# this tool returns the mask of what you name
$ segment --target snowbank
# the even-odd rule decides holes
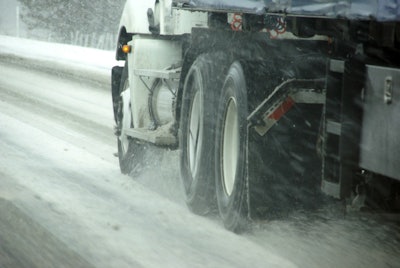
[[[106,51],[97,49],[61,44],[45,42],[0,35],[0,54],[10,56],[19,59],[26,59],[33,63],[35,68],[46,67],[50,69],[55,69],[62,72],[66,72],[82,78],[88,78],[102,83],[109,82],[111,68],[116,65],[122,65],[115,60],[115,51]]]

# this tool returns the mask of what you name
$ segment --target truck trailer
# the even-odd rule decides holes
[[[217,210],[226,228],[233,231],[243,230],[253,219],[279,217],[295,209],[318,204],[321,193],[346,201],[347,208],[356,210],[365,209],[396,212],[400,207],[400,0],[174,0],[128,0],[122,13],[115,58],[125,64],[112,69],[112,97],[120,168],[122,173],[131,174],[141,162],[141,155],[149,143],[160,147],[179,150],[181,178],[187,205],[192,212],[201,215]]]

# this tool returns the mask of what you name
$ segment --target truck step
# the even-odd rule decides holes
[[[336,198],[340,198],[340,184],[338,183],[328,181],[323,179],[322,182],[321,186],[321,190],[325,193],[331,196]]]
[[[344,74],[345,65],[345,61],[342,60],[330,59],[329,66],[329,70],[333,72],[340,73]]]
[[[335,121],[329,120],[327,120],[326,123],[326,129],[327,133],[328,133],[340,136],[341,134],[341,123]]]
[[[164,126],[160,127],[155,130],[150,130],[146,128],[133,128],[127,129],[125,130],[125,134],[131,137],[144,141],[152,143],[157,145],[161,145],[165,146],[174,145],[178,142],[176,136],[171,133],[169,124]]]
[[[134,69],[134,74],[143,77],[151,77],[165,79],[178,79],[180,78],[181,68],[177,68],[175,69],[166,70],[150,69]]]

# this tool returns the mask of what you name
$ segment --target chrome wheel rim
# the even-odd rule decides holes
[[[236,178],[236,174],[239,156],[239,145],[240,139],[238,119],[238,113],[237,104],[235,99],[231,97],[228,102],[225,112],[222,147],[222,173],[223,185],[226,193],[229,197],[233,191]]]
[[[199,159],[201,152],[201,146],[203,138],[202,133],[202,103],[201,94],[199,90],[197,90],[194,96],[190,111],[189,131],[188,140],[188,156],[189,168],[193,177],[198,171]]]

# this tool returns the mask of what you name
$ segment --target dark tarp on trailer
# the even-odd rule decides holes
[[[389,21],[400,21],[400,0],[311,0],[222,0],[174,0],[173,2],[177,5],[196,10],[230,12],[238,12],[260,14],[265,12],[278,13],[282,13],[292,15],[317,16],[322,16],[332,18],[342,18],[366,20]]]

